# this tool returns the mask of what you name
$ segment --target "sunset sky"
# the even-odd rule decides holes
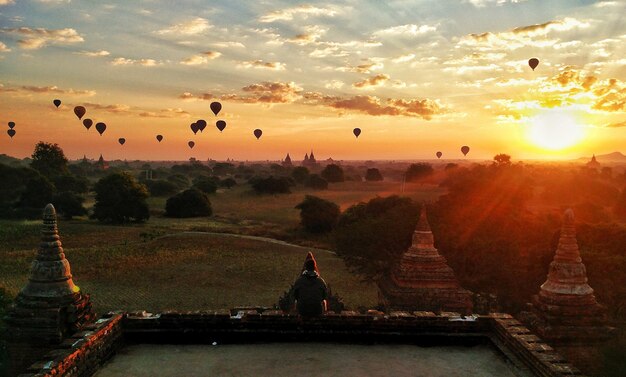
[[[460,146],[470,145],[469,158],[489,158],[498,153],[509,153],[515,160],[535,158],[561,159],[626,150],[626,1],[538,0],[498,0],[420,1],[416,0],[307,2],[285,1],[198,1],[0,0],[0,152],[19,157],[30,156],[37,140],[58,143],[69,158],[98,157],[101,153],[108,159],[183,160],[193,156],[199,159],[277,160],[289,153],[297,161],[313,148],[318,158],[351,159],[431,159],[441,150],[444,158],[461,158]],[[87,107],[86,117],[108,125],[102,137],[93,126],[88,132],[72,111],[77,104]],[[189,126],[200,118],[209,122],[203,133],[193,134]],[[221,101],[223,110],[217,117],[209,109],[210,102]],[[214,126],[218,118],[228,122],[222,134]],[[14,138],[7,136],[8,121],[16,122]],[[541,60],[534,72],[527,64],[532,56]],[[255,128],[264,130],[259,141],[252,135]],[[363,132],[357,140],[351,130],[359,126]],[[57,109],[52,102],[56,97],[64,103]],[[186,143],[191,139],[197,144],[191,151]],[[117,144],[120,137],[126,138],[126,145]],[[156,134],[165,136],[158,144]]]

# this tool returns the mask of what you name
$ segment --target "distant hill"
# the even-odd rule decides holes
[[[626,155],[625,155],[620,152],[612,152],[612,153],[600,155],[596,155],[596,160],[601,163],[609,163],[622,162],[626,162]],[[582,157],[577,160],[581,161],[587,161],[591,160],[591,156],[587,157]]]
[[[17,158],[12,157],[5,154],[0,154],[0,163],[12,166],[21,165],[22,165],[22,160]]]

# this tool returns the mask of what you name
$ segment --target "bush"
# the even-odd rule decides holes
[[[188,177],[182,174],[174,174],[167,177],[168,181],[173,183],[174,184],[180,189],[184,189],[189,187],[190,183],[190,181]]]
[[[307,167],[300,166],[299,167],[295,167],[292,171],[291,175],[295,182],[302,184],[306,182],[308,178],[310,173]]]
[[[207,194],[212,194],[216,192],[218,187],[219,182],[219,178],[216,177],[200,176],[193,180],[193,184],[192,188],[196,189]]]
[[[308,187],[318,190],[326,190],[328,187],[328,182],[317,174],[310,174],[305,184]]]
[[[371,168],[367,169],[365,177],[366,182],[367,181],[382,181],[383,177],[378,168]]]
[[[166,203],[166,216],[171,217],[182,218],[195,217],[210,216],[212,213],[212,209],[211,204],[207,196],[201,191],[191,188],[169,198]]]
[[[143,221],[149,219],[149,209],[146,200],[148,196],[148,192],[146,187],[135,180],[132,176],[127,173],[113,173],[99,180],[94,187],[96,194],[93,217],[103,222],[122,223],[133,221]]]
[[[264,194],[291,193],[290,189],[291,181],[285,177],[281,177],[277,178],[271,176],[266,178],[257,177],[253,177],[250,182],[253,188],[257,193]]]
[[[219,186],[222,187],[230,188],[234,187],[237,183],[235,179],[229,177],[224,179],[219,182]]]
[[[145,183],[149,190],[151,195],[154,196],[161,197],[166,196],[170,196],[174,194],[179,190],[177,185],[167,180],[149,180],[145,182]]]
[[[326,181],[331,183],[340,182],[344,182],[344,174],[343,170],[339,165],[333,164],[329,164],[322,170],[321,175]]]
[[[62,215],[66,219],[70,219],[74,216],[82,216],[87,214],[87,210],[83,206],[84,198],[73,192],[65,191],[60,193],[59,193],[53,197],[52,202],[56,209],[58,213]]]
[[[424,163],[417,163],[415,164],[411,164],[407,170],[405,174],[406,180],[408,182],[414,182],[419,181],[430,176],[434,173],[434,170],[430,164]]]
[[[308,232],[315,233],[321,233],[331,231],[336,223],[340,213],[339,205],[315,196],[306,195],[304,200],[294,208],[301,210],[300,215],[302,225]]]

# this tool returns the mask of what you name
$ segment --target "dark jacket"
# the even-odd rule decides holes
[[[294,285],[294,297],[297,302],[296,307],[299,314],[303,316],[318,316],[322,314],[324,310],[323,300],[327,299],[327,287],[325,281],[314,271],[304,271],[300,277],[296,281]]]

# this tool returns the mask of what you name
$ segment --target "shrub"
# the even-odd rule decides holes
[[[407,170],[405,174],[406,180],[408,182],[412,182],[419,181],[423,179],[428,177],[434,173],[434,170],[430,164],[426,163],[417,163],[415,164],[411,164]]]
[[[219,178],[216,177],[200,176],[193,180],[193,185],[192,187],[202,192],[209,194],[215,193],[217,190],[219,182]]]
[[[308,178],[305,185],[308,187],[318,190],[326,190],[328,187],[328,182],[317,174],[310,174]]]
[[[291,175],[295,182],[302,184],[306,182],[308,178],[310,173],[307,167],[300,166],[299,167],[295,167],[292,171]]]
[[[253,188],[257,193],[264,194],[291,193],[290,188],[291,183],[289,179],[282,177],[276,178],[271,176],[266,178],[257,177],[253,177],[250,181]]]
[[[171,217],[182,218],[195,217],[210,216],[212,212],[211,204],[206,194],[196,189],[191,188],[169,198],[166,203],[166,216]]]
[[[344,182],[344,174],[343,170],[339,165],[333,164],[329,164],[322,170],[321,175],[326,181],[331,183],[340,182]]]
[[[367,181],[382,181],[383,177],[378,168],[371,168],[367,169],[365,177],[366,182]]]
[[[321,198],[309,195],[306,195],[304,200],[295,207],[296,209],[300,209],[301,224],[308,232],[315,233],[321,233],[331,231],[336,223],[340,213],[339,205]]]
[[[146,187],[135,180],[132,176],[127,173],[113,173],[99,180],[94,187],[96,194],[93,217],[103,222],[122,223],[130,221],[143,221],[149,219],[149,209],[146,200],[148,196],[148,192]]]

